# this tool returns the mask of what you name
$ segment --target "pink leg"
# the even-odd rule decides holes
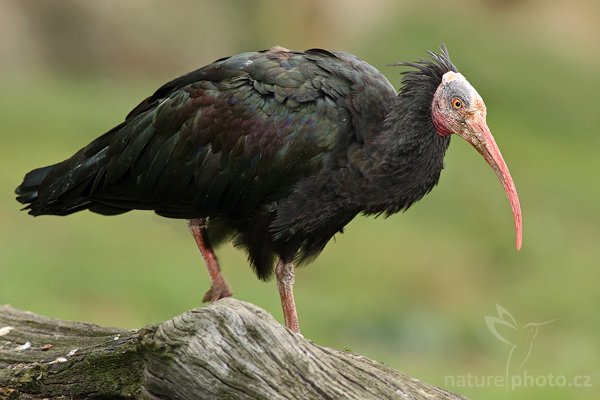
[[[211,287],[203,297],[203,302],[213,302],[226,297],[231,297],[233,293],[221,273],[217,258],[208,240],[206,232],[205,219],[193,219],[188,221],[188,226],[201,253],[207,267],[212,284]]]
[[[296,333],[300,333],[300,332],[293,291],[293,287],[295,276],[293,263],[287,261],[287,263],[280,259],[275,269],[276,278],[283,310],[285,324],[287,328]]]

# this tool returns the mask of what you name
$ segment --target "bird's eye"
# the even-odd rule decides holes
[[[456,98],[452,99],[452,105],[455,109],[459,109],[462,108],[463,104],[463,103],[460,99]]]

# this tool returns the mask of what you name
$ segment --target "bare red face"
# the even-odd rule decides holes
[[[484,158],[492,168],[500,180],[508,197],[512,210],[515,228],[517,250],[522,247],[522,218],[519,199],[516,189],[508,168],[492,135],[486,123],[486,107],[481,97],[477,92],[460,73],[448,72],[443,77],[442,82],[435,93],[432,105],[432,120],[438,134],[442,136],[457,134],[467,140]]]

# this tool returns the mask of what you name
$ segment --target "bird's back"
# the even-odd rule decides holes
[[[335,192],[335,188],[327,188],[327,174],[343,166],[351,149],[359,147],[380,129],[389,102],[395,95],[394,89],[384,76],[371,66],[352,55],[315,49],[302,52],[274,48],[267,51],[246,53],[223,59],[180,77],[164,85],[130,112],[126,120],[61,163],[31,171],[17,190],[18,198],[33,215],[49,214],[64,215],[85,209],[107,215],[118,214],[134,209],[149,209],[163,216],[187,219],[209,217],[234,230],[243,231],[247,225],[262,226],[261,232],[241,233],[243,243],[243,236],[267,236],[273,229],[281,237],[291,234],[289,226],[269,227],[279,212],[284,215],[294,210],[280,210],[281,206],[293,207],[294,202],[286,200],[298,192],[298,185],[321,179],[314,187]]]
[[[325,167],[331,168],[351,143],[360,143],[369,132],[368,120],[356,114],[369,114],[375,122],[383,117],[383,103],[375,102],[375,110],[351,92],[373,90],[382,97],[393,95],[393,88],[374,68],[350,55],[323,51],[291,52],[276,48],[265,52],[245,53],[221,60],[169,82],[135,108],[124,122],[96,140],[62,163],[32,172],[18,190],[20,199],[28,203],[32,214],[68,214],[85,208],[104,214],[113,214],[135,209],[151,209],[162,215],[181,218],[216,215],[245,215],[265,203],[276,200],[290,191],[297,181]],[[383,87],[389,93],[380,93]],[[374,87],[373,81],[382,87]]]

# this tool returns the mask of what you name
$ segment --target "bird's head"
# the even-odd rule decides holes
[[[486,107],[480,95],[462,74],[451,70],[443,74],[442,81],[435,92],[431,107],[432,121],[438,134],[444,136],[456,134],[467,140],[484,158],[499,178],[503,187],[507,194],[512,210],[516,234],[516,243],[517,249],[521,249],[522,239],[522,220],[519,200],[514,183],[508,168],[494,139],[486,123]]]

